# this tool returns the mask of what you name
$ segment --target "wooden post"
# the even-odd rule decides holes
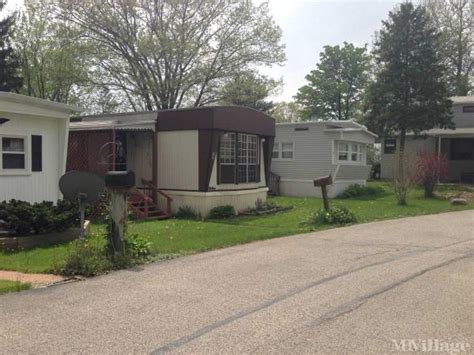
[[[112,242],[115,256],[119,255],[123,255],[124,249],[125,225],[127,221],[127,207],[126,190],[118,189],[110,189],[111,201],[111,208],[112,230]]]
[[[321,187],[322,196],[323,200],[324,208],[327,211],[331,210],[330,209],[329,198],[328,199],[327,189],[327,185],[331,185],[333,181],[332,182],[332,177],[330,174],[329,176],[325,176],[317,178],[313,180],[313,183],[315,187]]]

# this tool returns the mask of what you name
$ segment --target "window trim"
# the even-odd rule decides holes
[[[0,175],[4,176],[27,175],[31,175],[31,162],[29,148],[30,150],[30,141],[28,135],[20,134],[8,133],[0,134]],[[3,169],[3,138],[17,138],[23,139],[24,143],[24,149],[23,153],[25,157],[25,167],[22,169]]]
[[[344,165],[362,165],[362,166],[366,165],[366,150],[363,149],[366,144],[361,142],[352,141],[346,140],[335,140],[333,144],[334,148],[333,155],[334,159],[333,160],[335,164]],[[340,154],[339,145],[341,144],[347,144],[348,150],[342,152],[347,152],[348,160],[339,160],[339,152]],[[356,154],[361,159],[355,161],[351,159],[352,154]],[[356,144],[358,148],[356,153],[352,151],[352,145]]]
[[[291,161],[295,159],[295,142],[291,141],[283,141],[279,142],[274,142],[274,147],[272,153],[272,160],[277,161]],[[285,158],[282,156],[283,150],[283,145],[286,144],[292,144],[292,158]],[[273,155],[274,152],[278,153],[278,158],[274,158]],[[278,148],[277,151],[275,151],[275,146],[277,146],[278,144]],[[289,150],[284,151],[288,153]]]

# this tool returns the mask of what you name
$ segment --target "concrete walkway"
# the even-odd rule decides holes
[[[365,224],[297,236],[274,239],[181,258],[136,269],[117,272],[80,282],[0,296],[0,353],[194,353],[325,353],[374,354],[402,352],[407,341],[418,346],[451,343],[466,350],[473,346],[474,274],[474,211],[467,211],[409,218]]]

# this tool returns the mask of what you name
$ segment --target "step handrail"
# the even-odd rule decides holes
[[[147,180],[142,178],[142,182],[145,186],[153,191],[153,193],[154,199],[156,204],[158,204],[157,198],[157,194],[159,194],[166,198],[167,202],[167,209],[166,213],[170,216],[171,216],[171,203],[174,199],[169,195],[163,191],[157,188],[152,182],[153,181]]]

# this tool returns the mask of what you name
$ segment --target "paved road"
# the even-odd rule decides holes
[[[314,353],[384,353],[396,351],[402,340],[416,339],[418,346],[429,346],[429,340],[460,343],[468,350],[468,342],[474,347],[473,329],[474,293],[474,210],[365,224],[304,235],[276,239],[229,248],[150,265],[140,269],[123,271],[77,283],[0,296],[0,353],[167,353]]]

